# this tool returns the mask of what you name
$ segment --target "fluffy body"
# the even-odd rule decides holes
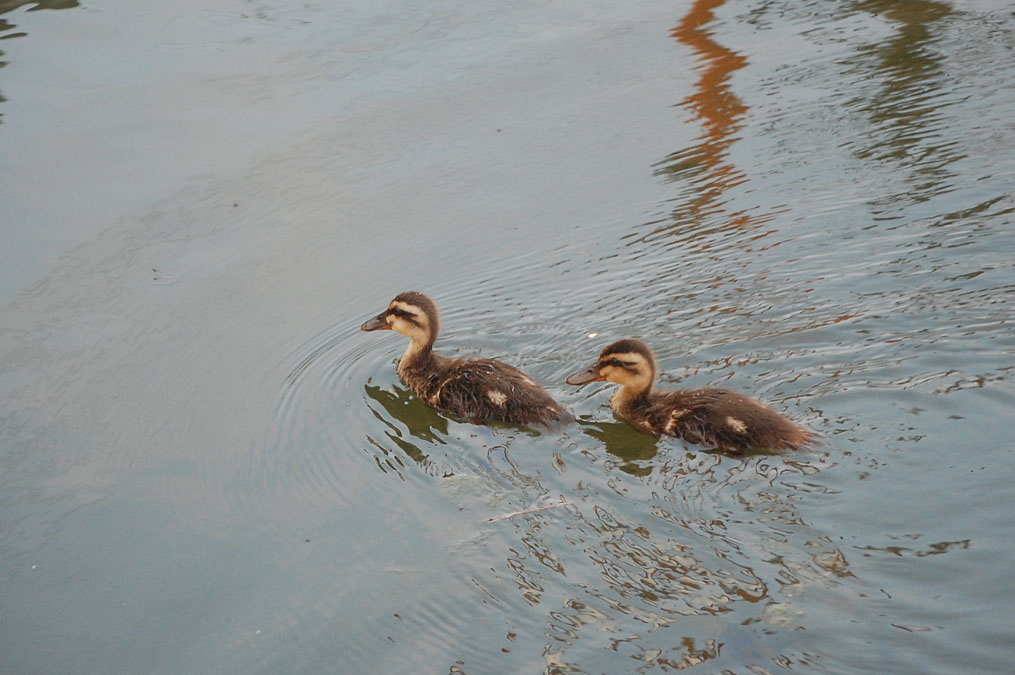
[[[706,445],[729,451],[740,451],[752,448],[785,449],[800,449],[813,441],[813,434],[766,405],[754,399],[728,390],[715,388],[669,391],[654,391],[653,386],[657,369],[654,356],[646,344],[629,338],[613,344],[604,349],[596,363],[591,368],[571,375],[567,381],[572,384],[606,380],[621,384],[621,388],[611,397],[610,405],[616,415],[641,431],[658,435],[669,435],[679,437],[691,443]]]
[[[643,431],[658,435],[673,435],[691,443],[706,445],[726,450],[740,451],[748,448],[798,449],[808,444],[811,439],[810,433],[769,407],[754,399],[725,389],[703,388],[701,389],[651,392],[635,397],[624,397],[617,395],[611,398],[611,407],[617,416]]]
[[[430,351],[401,359],[397,372],[418,398],[433,407],[463,418],[493,420],[525,425],[554,421],[566,416],[564,409],[541,387],[518,369],[494,359],[448,359]]]
[[[361,326],[363,330],[394,330],[410,338],[410,342],[398,365],[398,374],[421,401],[441,411],[470,420],[490,420],[522,425],[552,424],[570,420],[570,414],[537,383],[518,369],[494,359],[449,359],[433,352],[432,346],[439,330],[439,317],[436,306],[427,296],[413,291],[396,295],[386,311]]]

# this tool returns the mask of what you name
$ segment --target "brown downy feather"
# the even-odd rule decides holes
[[[563,407],[550,397],[548,393],[533,380],[514,367],[492,359],[449,359],[431,352],[427,357],[400,361],[398,373],[418,398],[434,408],[471,420],[492,420],[524,425],[566,421],[570,416]]]
[[[739,451],[752,448],[787,449],[795,450],[806,446],[814,439],[811,433],[761,402],[737,393],[721,389],[705,388],[690,390],[650,392],[627,402],[615,410],[618,416],[650,433],[677,436],[690,443],[706,445],[729,451]]]

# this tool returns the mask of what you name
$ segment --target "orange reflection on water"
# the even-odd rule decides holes
[[[747,59],[740,54],[714,41],[712,31],[705,27],[714,20],[714,10],[726,0],[700,0],[693,4],[688,13],[671,32],[671,36],[691,48],[702,61],[700,78],[695,86],[695,91],[680,103],[691,110],[703,126],[702,141],[696,145],[672,154],[661,163],[660,173],[668,174],[672,179],[690,179],[700,190],[698,196],[689,203],[690,212],[696,215],[716,209],[723,192],[746,181],[746,175],[726,159],[729,149],[742,125],[742,119],[748,108],[731,90],[730,81],[731,74],[747,65]],[[746,214],[739,214],[728,224],[745,225],[751,220]]]

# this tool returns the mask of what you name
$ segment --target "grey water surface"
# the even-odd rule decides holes
[[[834,2],[469,2],[217,0],[153,3],[0,1],[0,673],[468,672],[936,673],[1009,671],[1015,618],[1012,415],[1015,392],[1015,10],[1000,0]],[[760,397],[823,436],[811,451],[735,456],[639,434],[610,415],[609,384],[570,388],[562,380],[613,340],[635,335],[655,347],[666,387],[721,385]],[[430,410],[409,394],[394,370],[405,339],[358,329],[402,290],[424,290],[442,307],[441,353],[502,358],[536,377],[580,419],[559,431],[468,424]]]

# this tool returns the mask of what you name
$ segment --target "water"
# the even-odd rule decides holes
[[[1015,98],[1012,94],[1015,14],[1002,2],[678,3],[366,4],[337,11],[324,3],[220,2],[152,7],[5,3],[0,141],[2,322],[0,340],[0,670],[15,672],[665,672],[994,672],[1007,670],[1012,612],[1011,440],[1014,271]],[[759,396],[824,435],[815,451],[736,457],[637,434],[608,412],[609,386],[566,387],[562,380],[613,339],[638,336],[656,348],[666,386],[722,385]],[[403,338],[357,330],[400,290],[425,290],[443,309],[442,353],[500,357],[532,374],[581,418],[555,433],[457,423],[415,402],[394,373]]]

